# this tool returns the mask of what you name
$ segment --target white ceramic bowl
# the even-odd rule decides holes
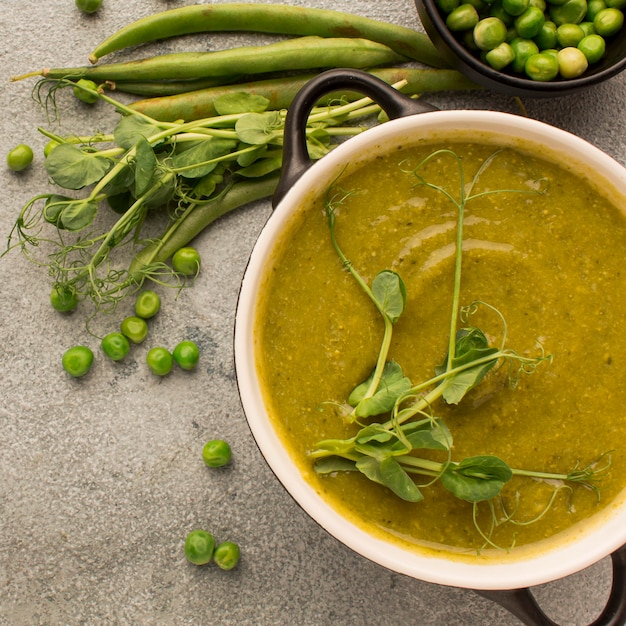
[[[626,494],[618,504],[609,508],[566,541],[555,542],[554,547],[526,558],[503,562],[478,560],[474,563],[458,561],[405,549],[374,537],[345,519],[322,498],[301,475],[296,464],[284,447],[269,418],[257,377],[254,333],[259,281],[277,238],[304,198],[322,194],[332,180],[350,164],[348,168],[356,168],[373,156],[393,150],[399,144],[408,145],[426,137],[435,139],[441,137],[488,139],[502,145],[514,146],[521,141],[525,147],[534,146],[538,154],[581,172],[588,172],[615,201],[621,199],[626,211],[626,168],[591,144],[567,132],[531,119],[492,111],[432,111],[391,120],[347,141],[310,167],[295,164],[298,179],[283,186],[284,195],[262,231],[252,254],[242,283],[236,318],[235,347],[236,370],[242,404],[252,433],[269,466],[293,498],[309,515],[338,540],[366,558],[396,572],[429,582],[480,590],[520,589],[565,577],[600,560],[626,544]]]

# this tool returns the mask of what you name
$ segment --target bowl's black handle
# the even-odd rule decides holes
[[[351,69],[337,69],[323,72],[312,79],[299,91],[289,108],[285,122],[282,170],[278,185],[273,197],[273,207],[277,205],[292,186],[312,164],[306,146],[306,130],[309,114],[317,102],[325,95],[338,90],[356,91],[370,98],[380,106],[391,119],[436,110],[434,106],[406,96],[382,80],[364,71]]]
[[[588,626],[626,626],[626,544],[611,554],[613,575],[611,591],[607,602],[601,614]],[[538,605],[529,588],[510,590],[475,591],[480,595],[501,605],[521,620],[522,623],[528,626],[558,626],[558,624],[547,617]]]

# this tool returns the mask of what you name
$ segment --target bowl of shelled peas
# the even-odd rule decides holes
[[[599,83],[626,69],[626,27],[624,23],[626,0],[415,0],[420,18],[429,36],[447,61],[477,83],[493,90],[515,96],[546,97],[569,94]]]

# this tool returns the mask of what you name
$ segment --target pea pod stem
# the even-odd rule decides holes
[[[296,76],[266,79],[239,84],[216,87],[179,94],[142,99],[128,105],[129,109],[161,121],[191,120],[214,116],[216,112],[214,103],[217,98],[233,92],[244,92],[265,97],[269,100],[268,109],[273,110],[288,109],[297,92],[316,74],[307,73]],[[436,69],[393,68],[386,67],[367,71],[390,84],[406,81],[400,91],[408,95],[445,91],[472,90],[481,88],[456,70]],[[362,97],[352,92],[346,92],[341,94],[345,99],[350,100]],[[322,102],[327,102],[337,97],[336,93],[327,96]]]
[[[260,46],[248,46],[208,52],[180,52],[158,55],[134,61],[73,68],[48,68],[43,70],[42,75],[49,78],[78,80],[84,78],[97,82],[135,80],[200,79],[209,77],[230,76],[234,74],[254,75],[279,71],[304,70],[339,67],[365,68],[404,62],[408,59],[394,52],[385,45],[359,38],[324,38],[312,36],[296,38]]]
[[[104,56],[118,50],[167,38],[205,32],[257,32],[300,36],[343,37],[364,38],[387,46],[405,57],[433,67],[446,67],[447,65],[427,35],[409,28],[339,11],[274,4],[248,3],[214,3],[176,8],[147,16],[131,23],[114,33],[99,44],[89,56],[90,62],[95,63]]]

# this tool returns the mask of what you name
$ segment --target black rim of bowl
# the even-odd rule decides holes
[[[463,45],[445,25],[445,19],[434,0],[415,0],[419,16],[430,38],[448,62],[478,84],[513,95],[546,96],[564,95],[601,82],[619,73],[626,68],[626,34],[621,33],[613,38],[607,47],[607,52],[603,60],[595,64],[580,77],[572,79],[559,79],[552,81],[542,82],[495,70],[475,56]]]

